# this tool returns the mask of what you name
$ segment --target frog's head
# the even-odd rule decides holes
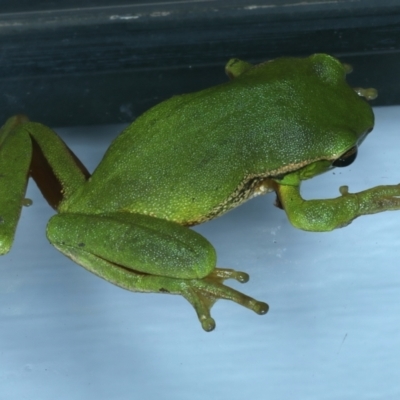
[[[377,98],[377,90],[373,88],[350,87],[346,81],[346,75],[353,71],[350,65],[341,63],[339,60],[325,54],[314,54],[307,59],[310,61],[311,68],[319,81],[318,87],[327,86],[323,89],[327,95],[318,99],[317,95],[313,96],[318,100],[322,100],[320,105],[315,108],[330,125],[336,128],[335,139],[337,150],[339,150],[342,139],[344,147],[340,150],[342,154],[338,155],[335,150],[329,159],[334,161],[334,166],[343,167],[352,163],[356,157],[358,147],[372,130],[374,125],[374,115],[371,107],[367,101]],[[350,140],[354,139],[354,145],[344,144]]]
[[[345,106],[347,112],[343,113],[340,123],[343,126],[337,130],[335,135],[335,143],[333,143],[331,155],[325,159],[321,159],[307,165],[301,169],[299,175],[301,180],[305,180],[322,173],[334,167],[345,167],[351,164],[356,159],[358,148],[367,136],[372,131],[374,124],[374,116],[371,108],[367,101],[377,98],[377,90],[373,88],[350,88],[345,79],[345,75],[353,71],[350,65],[341,63],[335,58],[321,54],[316,54],[310,57],[314,70],[321,81],[331,85],[337,98],[336,102],[340,103]],[[330,115],[334,113],[335,108],[333,108]],[[333,122],[333,126],[338,124]]]
[[[378,96],[375,89],[352,88],[346,81],[346,74],[352,70],[349,66],[326,54],[315,54],[307,58],[281,58],[251,67],[234,62],[231,66],[233,79],[242,80],[261,91],[269,93],[261,99],[265,102],[264,112],[270,116],[264,126],[265,132],[269,132],[265,139],[270,149],[273,145],[273,155],[268,154],[269,159],[272,159],[277,167],[277,176],[282,177],[295,171],[301,180],[308,179],[331,168],[347,166],[355,160],[358,148],[374,125],[374,117],[371,106],[366,102]]]

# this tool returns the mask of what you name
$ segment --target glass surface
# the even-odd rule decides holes
[[[232,303],[219,301],[212,311],[218,327],[211,333],[203,332],[190,305],[182,297],[156,294],[138,294],[122,290],[94,276],[56,251],[45,238],[45,224],[52,213],[32,182],[26,195],[33,199],[33,205],[23,211],[14,245],[10,253],[0,259],[0,398],[9,400],[34,399],[48,400],[109,399],[281,399],[400,399],[400,287],[399,254],[400,211],[359,218],[348,227],[328,233],[308,233],[292,228],[284,213],[273,206],[274,195],[258,197],[220,218],[197,227],[216,247],[220,265],[250,272],[251,281],[244,285],[232,282],[232,286],[270,304],[270,312],[262,317]],[[350,191],[358,191],[382,184],[394,184],[400,181],[399,133],[400,107],[376,108],[376,127],[361,147],[357,161],[347,168],[335,170],[305,183],[303,193],[306,198],[336,197],[340,185],[349,185]],[[111,140],[123,126],[58,130],[69,145],[92,171]]]

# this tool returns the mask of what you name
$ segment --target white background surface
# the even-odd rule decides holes
[[[203,332],[190,305],[179,296],[131,293],[118,288],[92,275],[53,249],[45,237],[45,223],[53,213],[31,182],[27,196],[35,201],[30,208],[24,209],[12,252],[0,259],[0,398],[9,400],[38,399],[44,400],[111,399],[315,399],[400,399],[400,211],[358,218],[348,227],[329,233],[307,233],[292,228],[283,212],[273,206],[274,194],[259,197],[218,219],[196,228],[216,246],[220,266],[247,271],[252,279],[244,285],[233,282],[232,286],[270,304],[270,312],[263,317],[232,303],[220,301],[212,310],[218,326],[212,334]],[[349,185],[350,191],[358,191],[382,184],[400,183],[400,108],[376,108],[376,127],[361,147],[356,163],[344,169],[337,169],[304,184],[303,195],[307,198],[337,197],[339,185]],[[102,127],[81,129],[79,135],[61,129],[62,136],[91,170],[98,162],[112,138],[121,127],[109,129]]]

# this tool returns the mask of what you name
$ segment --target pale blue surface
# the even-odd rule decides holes
[[[362,217],[346,228],[329,233],[307,233],[291,228],[282,211],[273,207],[274,195],[260,197],[218,219],[197,228],[217,247],[220,265],[250,272],[251,280],[247,285],[231,284],[247,293],[270,304],[270,313],[261,317],[232,303],[220,301],[213,309],[218,328],[212,333],[203,333],[192,309],[182,298],[175,296],[131,293],[113,286],[92,275],[63,256],[49,245],[45,236],[45,223],[53,212],[38,195],[35,185],[31,183],[28,194],[35,204],[24,210],[12,252],[0,259],[0,398],[9,400],[38,399],[43,400],[196,399],[275,399],[341,399],[400,399],[400,212]],[[318,177],[304,185],[303,195],[308,198],[337,196],[339,185],[349,185],[351,192],[382,184],[400,183],[400,107],[376,109],[377,127],[362,146],[357,161],[349,167]],[[83,129],[81,136],[65,134],[64,138],[91,169],[97,163],[115,132],[115,127],[110,137],[98,139],[98,129]]]

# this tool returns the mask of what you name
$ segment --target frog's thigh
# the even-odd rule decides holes
[[[112,271],[102,271],[101,261],[105,261],[107,265],[113,264],[130,270],[147,274],[166,277],[187,279],[202,278],[214,270],[216,262],[216,253],[211,244],[203,237],[194,231],[175,223],[144,215],[125,213],[114,213],[95,215],[73,214],[66,213],[53,216],[49,222],[47,229],[47,235],[51,243],[62,252],[86,268],[108,280],[106,275]],[[113,282],[122,286],[126,286],[121,282]]]

